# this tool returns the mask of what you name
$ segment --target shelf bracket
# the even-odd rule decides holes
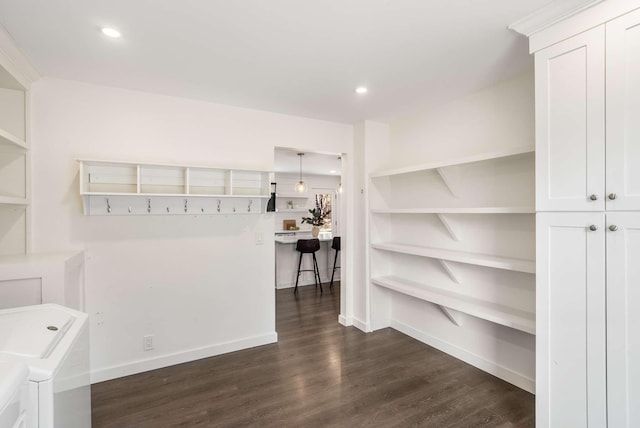
[[[438,219],[439,219],[447,231],[450,235],[452,239],[456,241],[460,241],[461,239],[460,235],[446,218],[443,214],[437,214]]]
[[[457,283],[458,284],[462,284],[462,278],[458,275],[456,273],[452,268],[450,264],[446,261],[441,259],[438,259],[443,268],[453,281]]]
[[[457,326],[462,327],[463,323],[462,314],[457,311],[453,310],[441,305],[438,305],[439,308],[450,321]]]
[[[443,168],[436,168],[437,173],[438,173],[445,185],[449,191],[454,197],[458,198],[460,196],[454,191],[454,187],[452,184],[452,178],[450,173],[448,172]]]

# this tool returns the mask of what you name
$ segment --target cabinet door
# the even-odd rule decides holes
[[[607,47],[606,83],[607,99],[606,107],[607,137],[606,161],[607,167],[606,176],[607,210],[640,210],[640,13],[640,9],[609,22],[606,27]]]
[[[609,213],[607,217],[607,351],[608,412],[610,428],[640,426],[640,262],[640,213]],[[613,226],[618,228],[614,231],[609,230]]]
[[[538,211],[604,211],[605,126],[605,103],[604,26],[600,26],[538,52],[535,57],[536,145],[536,207]]]
[[[603,213],[541,213],[537,215],[536,282],[536,427],[602,427],[606,425],[606,361],[605,310],[605,234]]]

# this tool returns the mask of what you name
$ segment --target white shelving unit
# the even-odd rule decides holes
[[[138,215],[161,214],[169,215],[220,214],[259,214],[265,212],[265,204],[270,195],[270,173],[266,171],[256,171],[213,168],[201,166],[175,165],[93,160],[80,160],[80,194],[83,199],[85,215]]]
[[[438,305],[465,313],[531,334],[535,334],[535,313],[522,310],[467,296],[461,293],[447,290],[394,277],[371,278],[375,285],[406,295]]]
[[[11,74],[3,65],[9,65],[9,60],[0,51],[0,256],[26,254],[29,250],[29,222],[30,190],[30,158],[27,128],[27,104],[29,83],[24,77]]]
[[[373,249],[435,259],[462,263],[513,271],[528,273],[535,273],[535,261],[473,253],[461,251],[401,244],[395,243],[381,243],[377,244],[371,244],[371,248]]]
[[[400,294],[437,305],[452,323],[461,326],[460,312],[530,334],[535,334],[535,241],[534,146],[506,149],[443,161],[378,171],[370,174],[370,308],[370,321],[373,329],[387,326],[392,312],[402,309],[396,305],[394,296]]]

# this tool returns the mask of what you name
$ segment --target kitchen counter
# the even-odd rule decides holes
[[[312,239],[311,231],[301,231],[291,231],[277,232],[274,237],[275,244],[276,262],[276,288],[290,288],[295,286],[299,255],[294,244],[300,239]],[[330,281],[333,264],[333,251],[331,248],[331,244],[333,237],[331,232],[321,232],[318,237],[321,244],[320,250],[316,252],[316,257],[320,272],[321,281],[324,284]],[[313,272],[302,272],[299,281],[299,286],[308,285],[314,285]],[[302,269],[312,269],[312,259],[310,255],[303,256]]]

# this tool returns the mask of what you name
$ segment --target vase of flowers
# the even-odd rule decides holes
[[[306,217],[302,217],[302,223],[309,224],[313,226],[312,231],[312,236],[316,239],[319,233],[320,227],[324,225],[331,211],[327,206],[327,202],[323,196],[324,195],[316,195],[315,202],[315,208],[309,210],[310,216]]]

